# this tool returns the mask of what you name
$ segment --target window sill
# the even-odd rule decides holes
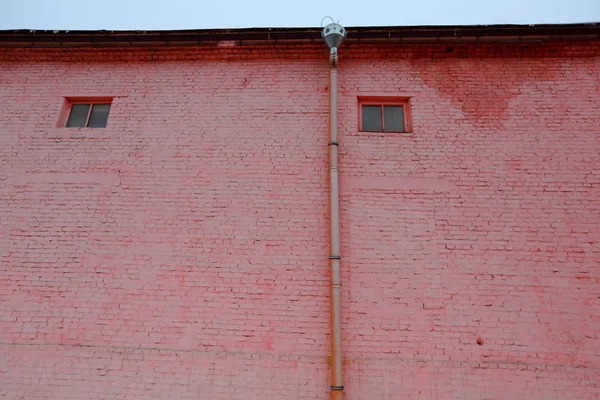
[[[413,132],[404,131],[386,130],[385,131],[379,130],[366,130],[362,129],[364,130],[359,130],[359,132],[370,133],[379,133],[383,134],[388,133],[411,133]]]
[[[396,137],[398,136],[402,137],[403,136],[410,137],[414,136],[414,132],[391,131],[371,131],[359,130],[361,131],[357,131],[354,135],[359,136],[372,136],[379,137],[392,136]]]
[[[109,133],[110,131],[106,128],[72,127],[61,127],[59,128],[55,128],[45,133],[44,136],[47,139],[100,139],[110,137]]]

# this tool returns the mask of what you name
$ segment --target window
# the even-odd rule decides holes
[[[409,113],[409,98],[359,98],[359,121],[360,131],[375,132],[411,132]]]
[[[66,127],[78,127],[101,128],[106,127],[112,99],[101,99],[97,100],[93,99],[66,99],[64,110],[65,109],[63,123],[59,125]]]

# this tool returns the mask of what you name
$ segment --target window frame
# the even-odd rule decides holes
[[[410,97],[364,96],[358,96],[358,132],[364,132],[385,134],[390,133],[412,133],[412,124],[410,104]],[[404,131],[392,130],[385,130],[384,106],[402,106],[404,122]],[[363,129],[363,106],[379,106],[381,109],[382,130],[371,130]]]
[[[94,105],[109,105],[112,109],[113,97],[67,97],[64,101],[62,111],[59,118],[58,127],[73,129],[102,129],[108,127],[108,119],[110,115],[110,110],[107,116],[106,125],[103,127],[88,127],[92,111]],[[90,105],[85,122],[85,126],[79,127],[66,127],[69,120],[73,106],[78,104]]]

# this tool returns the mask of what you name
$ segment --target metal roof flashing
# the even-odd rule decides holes
[[[250,44],[303,44],[321,43],[321,28],[245,28],[243,29],[210,29],[154,31],[118,31],[106,30],[84,31],[56,30],[0,30],[0,47],[43,48],[95,47],[152,47],[175,46],[218,46],[223,43]],[[349,27],[346,44],[363,43],[392,43],[479,42],[532,42],[556,40],[585,39],[600,39],[600,23],[579,23],[575,24],[516,25],[419,26],[373,27]]]

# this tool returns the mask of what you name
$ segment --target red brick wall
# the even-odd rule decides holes
[[[6,50],[0,57],[0,250],[0,397],[30,399],[324,399],[328,398],[329,294],[327,234],[327,50],[317,46],[161,50]],[[595,399],[600,397],[600,246],[600,162],[600,60],[597,42],[536,45],[352,46],[340,52],[340,102],[344,368],[347,399]],[[414,133],[381,135],[358,132],[358,95],[411,95]],[[56,128],[59,113],[65,96],[114,96],[107,129]]]

